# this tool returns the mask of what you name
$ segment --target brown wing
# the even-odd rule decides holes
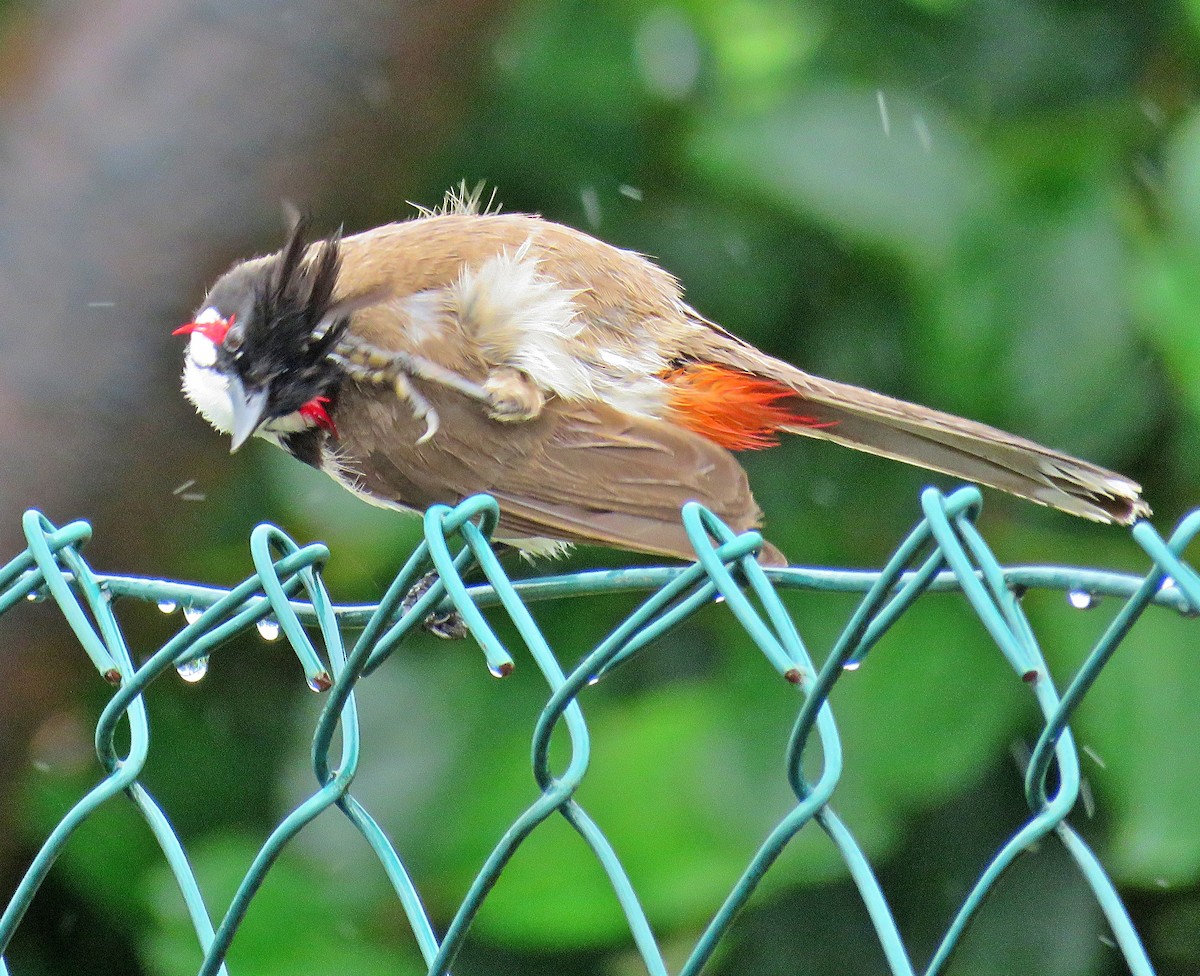
[[[426,427],[390,389],[350,384],[341,393],[334,416],[340,432],[339,445],[351,474],[360,478],[360,489],[380,499],[420,509],[436,502],[452,504],[481,491],[495,496],[502,510],[498,536],[509,539],[542,538],[590,543],[686,559],[695,559],[680,521],[680,509],[687,501],[698,501],[714,511],[737,532],[757,527],[761,516],[742,468],[729,452],[698,435],[663,421],[630,416],[600,403],[570,404],[553,398],[534,421],[505,424],[482,415],[479,405],[452,391],[429,386],[421,389],[439,412],[440,428],[428,443],[416,444]],[[775,565],[783,558],[773,548],[763,555]]]

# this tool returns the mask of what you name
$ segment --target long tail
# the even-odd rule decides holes
[[[815,437],[968,480],[1095,521],[1128,524],[1151,514],[1139,484],[1124,476],[981,423],[971,421],[846,384],[815,377],[744,346],[724,363],[689,363],[663,376],[672,389],[671,405],[676,421],[734,450],[766,447],[776,442],[779,430]]]

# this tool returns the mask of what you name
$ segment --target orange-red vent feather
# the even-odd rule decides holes
[[[763,449],[778,444],[778,430],[793,427],[830,427],[813,417],[795,413],[779,401],[786,399],[798,401],[798,393],[782,383],[734,369],[712,364],[693,363],[661,374],[671,390],[669,405],[674,421],[731,450]]]

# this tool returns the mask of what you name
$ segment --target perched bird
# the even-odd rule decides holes
[[[1097,521],[1126,524],[1150,513],[1138,484],[1121,475],[985,425],[813,375],[763,353],[690,308],[675,278],[638,253],[617,249],[579,231],[533,216],[497,212],[463,189],[414,219],[306,245],[301,221],[280,252],[238,263],[214,284],[195,318],[175,332],[190,336],[183,376],[184,394],[236,449],[253,434],[273,442],[371,503],[413,511],[487,491],[501,506],[497,538],[531,554],[552,553],[578,541],[691,560],[694,556],[678,517],[683,503],[697,499],[739,532],[760,525],[761,514],[734,452],[773,446],[780,432],[808,435],[949,474]],[[761,558],[777,565],[783,556],[768,544]]]

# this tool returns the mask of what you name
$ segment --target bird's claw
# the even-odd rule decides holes
[[[436,409],[430,402],[411,382],[408,376],[403,373],[397,373],[394,380],[394,386],[397,396],[408,401],[415,418],[419,421],[424,419],[426,426],[425,432],[415,441],[416,445],[421,445],[431,440],[434,435],[440,427],[440,418]]]
[[[422,623],[423,628],[430,633],[442,639],[462,639],[469,636],[470,631],[463,617],[456,609],[445,612],[432,612],[426,615]],[[437,571],[430,571],[420,578],[408,591],[402,600],[399,607],[401,616],[407,614],[438,580]]]
[[[544,394],[532,377],[520,368],[504,365],[493,367],[481,384],[428,358],[402,350],[388,351],[350,337],[343,337],[330,357],[354,379],[362,382],[390,384],[398,396],[409,403],[416,418],[426,422],[426,430],[415,442],[419,445],[428,442],[440,428],[440,417],[428,398],[414,385],[414,380],[451,389],[484,405],[492,419],[505,422],[531,421],[540,415],[545,401]]]

